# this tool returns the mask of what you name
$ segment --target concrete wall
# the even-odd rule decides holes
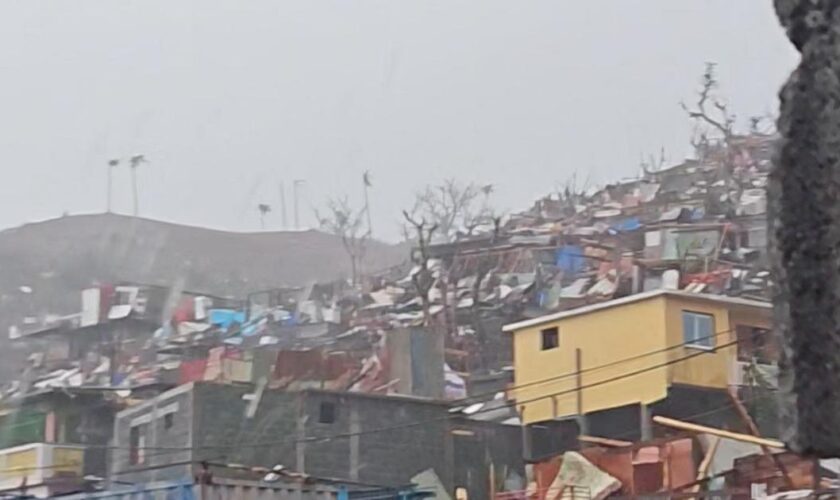
[[[217,462],[237,463],[245,465],[270,467],[281,464],[293,471],[296,467],[295,441],[297,437],[299,416],[299,394],[265,389],[252,417],[248,418],[247,413],[255,388],[249,385],[232,385],[205,383],[196,383],[194,391],[195,403],[195,419],[194,444],[196,448],[195,460],[205,460]],[[227,472],[218,470],[221,475]]]
[[[443,398],[444,394],[444,337],[441,333],[429,328],[410,327],[388,330],[386,338],[388,350],[391,379],[399,379],[394,388],[395,392],[402,394],[433,398]]]
[[[466,487],[470,498],[492,498],[490,489],[491,482],[495,491],[501,491],[506,480],[522,479],[521,489],[526,488],[523,454],[522,429],[518,426],[502,425],[494,423],[476,421],[465,419],[452,420],[451,427],[455,432],[450,431],[453,440],[454,472],[454,487]],[[454,489],[450,489],[450,494],[454,497]]]
[[[115,420],[113,446],[110,463],[110,468],[113,480],[137,483],[147,483],[157,481],[178,480],[191,477],[192,470],[189,464],[193,457],[193,435],[194,429],[193,384],[186,384],[163,393],[157,397],[141,404],[118,413]],[[142,463],[132,464],[130,460],[130,433],[133,426],[140,426],[145,440]],[[160,467],[174,463],[181,463],[176,466]]]
[[[305,472],[317,475],[342,477],[364,482],[392,486],[408,484],[413,476],[432,467],[446,487],[453,484],[453,462],[451,444],[449,437],[448,406],[439,403],[401,398],[320,392],[313,391],[306,393],[304,410],[307,417],[306,437],[342,434],[358,434],[354,436],[304,444]],[[318,423],[322,403],[334,404],[337,410],[334,423]],[[419,421],[426,422],[421,425],[413,425]]]
[[[406,486],[416,474],[432,469],[450,493],[457,486],[468,487],[471,498],[485,498],[490,482],[488,474],[490,462],[498,462],[497,473],[500,481],[509,470],[524,475],[519,427],[465,420],[452,421],[448,404],[429,400],[313,390],[298,392],[265,390],[251,418],[247,416],[254,390],[253,386],[203,383],[186,384],[163,394],[157,399],[117,415],[116,443],[119,448],[114,454],[113,469],[121,480],[142,483],[191,477],[188,465],[150,469],[169,463],[206,460],[212,462],[268,467],[279,465],[317,477],[348,480],[385,486]],[[157,435],[147,439],[148,446],[191,446],[193,451],[149,450],[145,464],[129,465],[128,444],[131,423],[150,421],[156,407]],[[214,477],[244,478],[239,470],[213,467]],[[171,409],[177,405],[170,432],[162,429],[162,411]],[[460,435],[455,429],[467,429],[469,436]]]
[[[196,460],[219,461],[222,456],[226,462],[268,467],[281,464],[290,469],[316,476],[352,480],[388,486],[407,485],[413,475],[433,467],[446,485],[452,485],[452,449],[447,450],[448,436],[447,405],[423,400],[319,391],[289,392],[265,390],[253,418],[245,418],[248,402],[242,397],[254,391],[251,387],[196,383],[195,388],[196,428],[195,432]],[[405,424],[433,419],[439,421],[405,428]],[[330,439],[320,440],[312,438],[336,436]],[[325,419],[331,411],[333,419]],[[216,474],[229,474],[223,470]]]

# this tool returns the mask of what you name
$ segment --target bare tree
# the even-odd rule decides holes
[[[487,348],[487,333],[481,320],[480,299],[480,294],[482,285],[485,279],[497,266],[497,261],[491,253],[494,245],[497,241],[501,233],[502,221],[502,216],[492,217],[493,231],[491,244],[487,246],[483,254],[479,260],[471,292],[473,302],[471,305],[471,317],[473,329],[476,334],[480,348],[480,357],[482,370],[488,369]]]
[[[417,246],[411,256],[412,260],[418,267],[417,271],[412,274],[411,279],[417,293],[421,300],[423,309],[424,323],[427,327],[431,324],[430,303],[429,295],[435,281],[432,271],[429,266],[430,257],[429,246],[434,235],[439,227],[437,223],[430,222],[422,217],[417,218],[404,209],[403,214],[406,221],[411,226]],[[411,239],[410,231],[406,227],[406,236]]]
[[[556,213],[552,215],[573,216],[576,212],[576,205],[583,203],[586,197],[586,192],[591,186],[591,177],[589,174],[581,184],[576,171],[571,176],[567,177],[562,183],[556,183],[554,189],[559,207],[559,214]],[[552,198],[549,196],[537,202],[537,206],[540,216],[547,215],[545,208],[545,203],[550,202]]]
[[[734,127],[736,118],[717,94],[718,82],[715,72],[715,63],[707,62],[701,81],[701,88],[694,108],[690,108],[681,102],[681,106],[695,123],[695,136],[691,142],[695,149],[698,158],[702,163],[711,155],[722,154],[722,167],[720,171],[725,182],[731,183],[738,153],[737,149],[732,143],[735,136]]]
[[[267,214],[271,212],[271,208],[270,205],[261,203],[257,207],[260,214],[260,218],[261,226],[262,229],[265,229],[264,219]]]
[[[660,171],[665,166],[666,160],[664,147],[661,147],[659,156],[657,157],[653,154],[649,154],[647,160],[642,156],[640,160],[640,169],[643,176]]]
[[[728,144],[733,136],[733,129],[735,121],[735,116],[729,112],[727,105],[715,94],[718,87],[718,82],[715,72],[715,63],[707,62],[701,81],[701,88],[698,94],[698,98],[694,108],[690,108],[684,103],[680,104],[691,119],[697,122],[701,143],[708,144],[708,133],[710,129],[716,133]],[[708,107],[711,102],[713,109]]]
[[[449,241],[454,241],[459,233],[471,235],[480,227],[490,225],[492,221],[492,215],[489,205],[489,198],[495,188],[492,184],[481,186],[474,183],[462,184],[453,179],[448,179],[437,185],[430,185],[416,195],[413,208],[408,213],[415,222],[424,221],[427,227],[435,226],[437,234]],[[417,225],[410,223],[416,229]]]
[[[328,200],[326,207],[327,213],[323,216],[316,210],[315,215],[322,229],[341,238],[342,244],[351,262],[352,283],[357,285],[360,275],[362,262],[365,256],[370,238],[370,232],[364,230],[365,218],[365,209],[357,210],[352,207],[346,197]]]

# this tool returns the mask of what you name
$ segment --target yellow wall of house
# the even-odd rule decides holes
[[[682,313],[686,311],[708,314],[714,316],[714,349],[706,351],[696,348],[686,346],[670,350],[670,359],[691,358],[671,364],[670,383],[675,384],[688,385],[709,388],[725,389],[729,386],[731,373],[737,352],[735,326],[746,325],[768,328],[770,323],[770,309],[735,307],[726,304],[681,297],[668,296],[667,301],[666,315],[668,338],[668,345],[674,346],[684,343]]]
[[[612,307],[563,319],[514,332],[515,387],[557,377],[552,381],[516,389],[514,394],[525,424],[578,415],[575,351],[580,348],[582,356],[582,404],[584,413],[597,411],[635,403],[651,403],[666,397],[668,384],[668,371],[666,367],[648,370],[666,362],[668,354],[662,350],[666,345],[666,329],[665,298],[657,297],[651,299]],[[559,348],[542,351],[541,346],[541,330],[557,325],[559,332]],[[652,352],[656,353],[629,360],[627,358]],[[639,370],[644,370],[633,377],[625,375]]]
[[[515,377],[513,394],[525,424],[578,415],[575,351],[580,348],[582,355],[582,410],[587,413],[638,403],[650,404],[666,397],[668,387],[673,384],[722,389],[728,388],[737,351],[735,325],[769,327],[771,310],[671,295],[665,295],[573,316],[513,332]],[[713,318],[714,348],[706,349],[684,346],[683,311],[710,314]],[[555,326],[559,329],[559,347],[543,351],[541,347],[541,330]]]
[[[79,448],[75,448],[53,447],[52,469],[55,473],[64,472],[72,472],[81,475],[83,470],[84,458],[84,451]]]
[[[676,360],[689,357],[691,358],[675,362],[670,367],[670,383],[710,388],[727,389],[729,382],[729,374],[731,361],[736,352],[736,346],[724,347],[735,339],[735,332],[730,330],[729,311],[726,305],[702,300],[671,296],[667,298],[666,317],[669,346],[677,346],[684,343],[683,324],[683,311],[710,314],[713,318],[713,349],[705,349],[686,346],[669,350],[669,360]]]
[[[28,448],[21,450],[7,453],[0,457],[0,464],[2,464],[2,478],[15,477],[21,477],[32,473],[37,470],[38,462],[37,450],[33,448]]]

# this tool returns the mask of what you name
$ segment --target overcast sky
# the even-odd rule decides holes
[[[691,126],[677,103],[692,98],[705,61],[717,61],[723,93],[741,118],[775,112],[777,89],[797,61],[773,14],[770,0],[615,0],[611,1],[411,0],[201,0],[74,1],[3,0],[0,13],[0,228],[70,214],[104,211],[107,159],[144,152],[151,161],[139,174],[141,216],[238,231],[259,230],[258,202],[275,207],[265,222],[268,229],[280,229],[279,182],[285,182],[291,223],[291,180],[306,179],[301,191],[301,219],[312,225],[312,208],[331,195],[347,194],[356,205],[362,202],[361,172],[372,171],[374,230],[379,237],[396,239],[399,213],[419,187],[449,177],[497,185],[496,202],[501,209],[522,209],[574,173],[601,183],[635,174],[641,154],[656,153],[662,146],[673,163],[686,157]],[[127,213],[132,209],[129,170],[120,167],[114,177],[115,209]]]

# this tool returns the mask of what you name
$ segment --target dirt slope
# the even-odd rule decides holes
[[[167,285],[183,278],[185,289],[225,296],[240,296],[246,292],[285,285],[302,285],[314,280],[329,280],[349,275],[349,263],[338,238],[317,231],[241,233],[221,231],[112,214],[69,216],[0,231],[0,327],[4,328],[0,337],[6,337],[6,327],[26,315],[60,314],[78,311],[80,303],[79,290],[95,282],[135,281],[143,283]],[[373,242],[368,252],[368,267],[378,269],[402,263],[408,255],[406,247]]]

